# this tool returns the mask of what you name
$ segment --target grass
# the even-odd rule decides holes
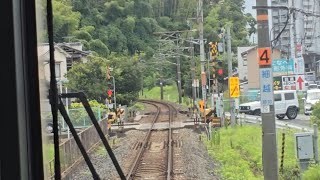
[[[207,147],[209,153],[220,165],[217,171],[221,178],[230,180],[235,179],[263,179],[262,158],[262,136],[261,127],[257,126],[240,126],[233,128],[222,128],[218,131],[213,131],[211,141],[203,140]],[[300,179],[301,174],[299,168],[296,158],[295,152],[294,135],[295,131],[291,130],[278,130],[277,134],[279,167],[280,165],[281,153],[282,133],[285,133],[285,143],[284,166],[283,173],[280,173],[281,180],[291,180]],[[319,168],[310,168],[308,171],[304,172],[303,176],[310,177],[314,176],[315,178],[310,179],[320,179],[320,175],[314,174],[319,172]]]
[[[298,97],[299,106],[300,110],[299,109],[299,114],[304,114],[304,100],[302,100],[303,96],[303,94],[299,94]]]
[[[52,143],[43,143],[43,155],[45,160],[48,161],[52,160],[54,157],[54,147]]]
[[[97,155],[106,155],[107,153],[107,152],[103,144],[99,145],[94,151],[94,153]],[[112,138],[108,139],[109,144],[111,148],[114,148],[120,141],[121,140],[115,137]]]
[[[164,86],[163,89],[163,100],[176,103],[179,103],[179,98],[178,89],[176,85],[172,85],[170,86]],[[153,99],[160,100],[161,98],[161,96],[160,87],[155,87],[150,90],[144,90],[144,94],[143,97],[140,93],[140,98],[145,99]],[[182,97],[182,105],[189,107],[191,103],[191,99],[187,97]]]

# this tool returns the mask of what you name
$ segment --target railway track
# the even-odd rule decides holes
[[[173,135],[171,125],[178,112],[176,108],[169,104],[164,102],[151,100],[141,100],[140,102],[152,105],[157,108],[153,118],[151,127],[142,142],[138,142],[134,147],[138,152],[130,169],[127,175],[127,179],[172,179],[173,175]],[[157,122],[168,122],[168,129],[164,131],[159,131],[153,130],[154,124]]]

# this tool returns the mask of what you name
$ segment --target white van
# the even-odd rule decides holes
[[[320,89],[311,89],[306,92],[306,97],[302,99],[304,99],[304,111],[305,115],[310,115],[312,113],[313,107],[316,103],[320,101]]]
[[[317,84],[312,83],[314,84],[309,84],[308,86],[308,90],[314,89],[318,89],[318,88]]]
[[[276,116],[278,119],[282,119],[286,116],[290,119],[294,119],[296,118],[299,111],[299,104],[297,94],[295,90],[280,90],[278,91],[274,91],[274,100],[275,112]],[[259,100],[252,102],[241,104],[239,108],[239,112],[242,113],[250,114],[255,115],[259,115],[261,114],[261,110],[260,97],[259,98],[258,96]]]

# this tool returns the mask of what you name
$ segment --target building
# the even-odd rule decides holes
[[[80,62],[84,63],[87,62],[87,56],[91,53],[82,50],[82,44],[77,42],[71,43],[58,43],[54,45],[55,51],[54,50],[55,64],[55,71],[58,85],[59,85],[58,89],[59,93],[66,92],[66,90],[63,85],[63,82],[67,81],[65,76],[68,70],[72,68],[72,65],[76,62]],[[38,45],[38,50],[39,72],[39,77],[41,88],[40,86],[40,91],[42,99],[41,108],[42,111],[46,112],[51,110],[46,96],[48,93],[50,78],[50,70],[49,61],[50,57],[49,50],[49,43],[43,43]]]
[[[315,62],[320,59],[320,18],[313,16],[307,16],[295,11],[289,18],[287,25],[284,30],[280,36],[276,46],[281,52],[281,57],[287,58],[289,57],[293,57],[290,52],[294,52],[298,57],[300,55],[298,53],[301,49],[305,62],[305,72],[310,72],[316,70],[316,66]],[[293,7],[298,9],[302,9],[306,12],[320,14],[320,0],[271,0],[271,6],[282,6]],[[272,9],[271,13],[272,15],[272,20],[271,35],[274,39],[282,30],[286,24],[288,15],[288,11],[284,9]]]
[[[238,50],[238,63],[239,67],[238,68],[240,81],[243,82],[247,81],[248,83],[247,84],[243,83],[244,84],[243,89],[242,87],[244,93],[245,93],[251,90],[255,90],[260,88],[259,84],[260,80],[259,74],[259,67],[257,53],[257,49],[256,45],[251,47],[239,47]],[[272,53],[272,59],[277,59],[281,57],[280,54],[280,50],[276,49],[274,49]]]
[[[54,57],[55,55],[55,64],[56,78],[57,76],[58,80],[62,80],[64,81],[67,79],[63,76],[67,73],[68,70],[72,68],[73,63],[78,62],[83,62],[83,63],[87,62],[87,56],[91,53],[82,50],[82,46],[81,43],[56,43],[55,46]],[[38,55],[39,61],[43,67],[43,75],[39,75],[45,78],[48,82],[50,79],[49,56],[49,46],[47,43],[43,43],[38,46]]]
[[[237,50],[238,69],[238,75],[240,83],[241,84],[240,87],[241,92],[248,92],[248,67],[246,55],[242,56],[242,53],[247,51],[255,47],[256,46],[250,46],[248,47],[238,47]]]

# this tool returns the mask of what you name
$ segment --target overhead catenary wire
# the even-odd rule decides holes
[[[276,45],[278,42],[281,35],[285,30],[288,24],[289,20],[289,15],[293,12],[288,13],[290,12],[288,10],[287,17],[286,21],[284,25],[284,26],[276,37],[272,40],[271,39],[272,51],[273,49]],[[272,45],[273,44],[275,45]]]
[[[277,37],[272,40],[271,41],[271,45],[274,41],[275,43],[273,44],[276,44],[278,42],[281,35],[284,31],[287,25],[288,25],[289,19],[289,15],[294,12],[299,12],[307,16],[311,16],[320,18],[320,14],[317,14],[314,12],[305,11],[305,10],[297,8],[284,6],[253,6],[253,9],[284,9],[288,10],[287,17],[287,21],[286,19],[285,25],[282,30],[281,30],[277,36]],[[272,47],[273,49],[273,46]]]

